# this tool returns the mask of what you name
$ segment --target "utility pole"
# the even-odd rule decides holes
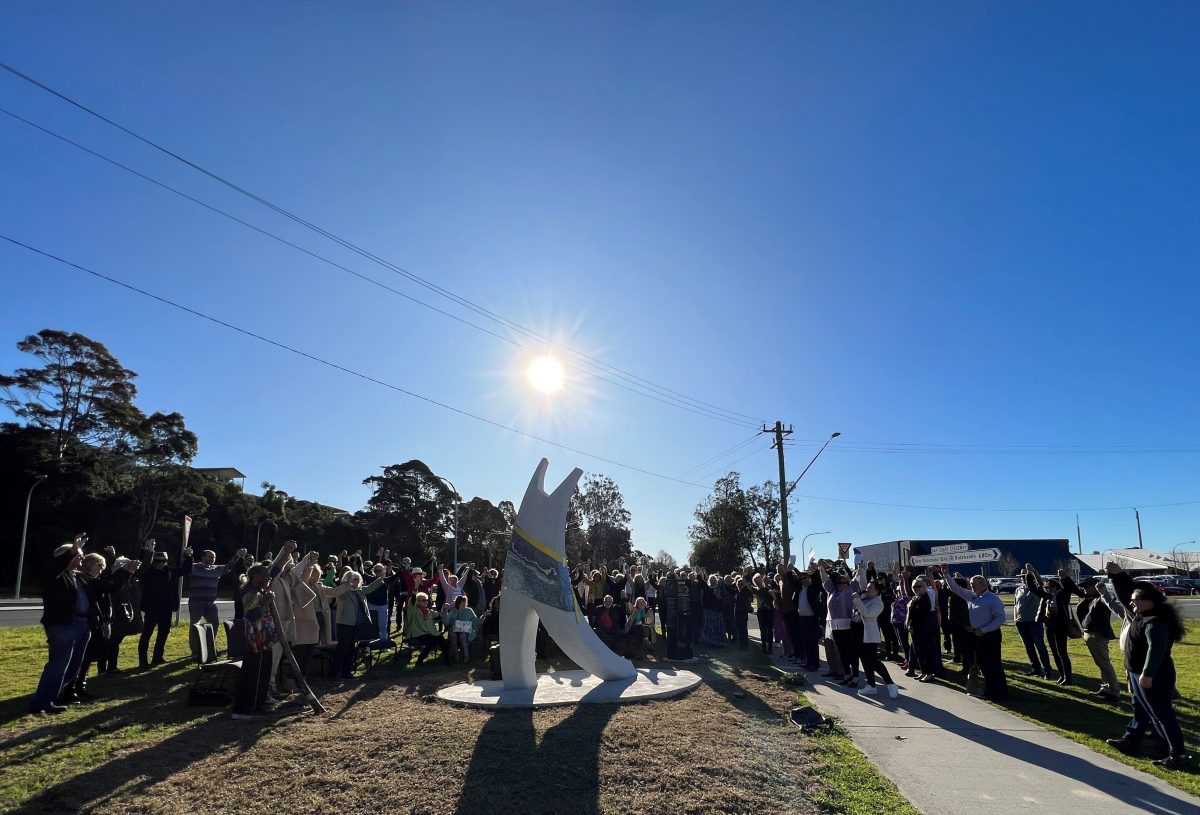
[[[784,563],[787,564],[790,560],[790,544],[787,500],[788,496],[787,481],[785,471],[785,462],[783,441],[784,436],[793,434],[793,428],[789,425],[785,430],[781,421],[776,421],[773,429],[768,429],[764,423],[761,433],[774,432],[775,440],[772,445],[777,451],[778,455],[781,525],[782,548]]]
[[[1078,553],[1083,554],[1081,538],[1081,533],[1079,517],[1078,512],[1076,516],[1077,526],[1077,539]]]
[[[1139,548],[1144,548],[1142,536],[1142,531],[1140,523],[1140,514],[1137,508],[1135,506],[1135,518],[1137,525],[1139,544]]]

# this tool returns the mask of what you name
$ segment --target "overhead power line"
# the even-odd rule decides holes
[[[28,83],[223,185],[355,253],[471,311],[538,342],[601,368],[610,374],[698,407],[723,414],[729,418],[758,423],[760,419],[686,395],[629,372],[565,345],[502,316],[366,250],[264,198],[115,121],[13,67],[0,61],[0,68]]]
[[[804,498],[819,501],[896,508],[960,512],[1034,513],[1065,513],[1111,511],[1128,511],[1136,508],[1131,505],[1088,507],[1042,508],[1030,508],[966,507],[919,505],[870,501],[793,493],[793,497]],[[1159,508],[1200,505],[1200,500],[1154,504],[1137,503],[1137,508]]]
[[[712,457],[692,467],[680,474],[680,477],[686,477],[694,472],[703,468],[733,453],[758,439],[762,433],[757,433],[752,436],[727,450]]]
[[[709,485],[662,474],[569,446],[501,423],[423,395],[315,355],[241,327],[66,259],[1,233],[0,238],[13,245],[147,298],[316,363],[502,430],[570,452],[645,475],[683,485],[709,489]],[[822,501],[897,508],[965,512],[1073,512],[1130,510],[1130,505],[1098,507],[1042,508],[1002,508],[937,506],[890,503],[792,493],[794,497]],[[1139,508],[1157,508],[1198,505],[1200,500],[1156,504],[1138,503]],[[732,462],[728,467],[770,447],[754,450]]]
[[[532,353],[538,350],[508,336],[498,333],[385,284],[333,260],[308,249],[139,171],[0,106],[0,112],[28,126],[145,181],[270,239],[363,281],[501,341]],[[676,399],[664,398],[634,383],[623,382],[593,371],[567,360],[564,364],[570,369],[674,408],[741,427],[754,426],[750,421],[732,419],[713,410],[695,407]]]
[[[349,375],[390,389],[438,407],[495,427],[557,448],[629,470],[657,478],[689,486],[708,488],[703,484],[689,481],[658,473],[585,451],[512,427],[423,395],[323,358],[233,324],[63,258],[1,233],[0,238],[14,245],[122,288],[264,343]]]
[[[1191,454],[1200,453],[1200,446],[1149,445],[1137,446],[1131,445],[1106,447],[1102,446],[1091,447],[1080,445],[1011,447],[980,445],[975,447],[927,446],[908,445],[904,447],[845,443],[832,450],[837,453],[926,455],[1125,455],[1148,454]],[[812,450],[818,448],[820,443],[794,442],[785,441],[785,446],[803,450]]]

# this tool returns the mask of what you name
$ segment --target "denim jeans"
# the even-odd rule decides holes
[[[45,626],[49,652],[48,660],[32,700],[31,709],[35,711],[47,710],[74,679],[83,661],[90,635],[90,630],[87,618],[77,616],[71,624]]]
[[[1044,676],[1050,673],[1051,669],[1050,661],[1045,642],[1043,624],[1039,622],[1025,621],[1017,621],[1015,624],[1018,632],[1021,637],[1033,670]]]
[[[385,603],[384,605],[369,605],[368,608],[370,614],[377,626],[379,633],[379,641],[387,641],[389,628],[388,623],[388,608]]]

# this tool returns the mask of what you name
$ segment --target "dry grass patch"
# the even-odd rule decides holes
[[[695,667],[705,681],[690,693],[674,699],[625,705],[589,705],[533,711],[489,711],[452,706],[430,698],[436,688],[463,680],[464,669],[434,668],[419,674],[382,665],[365,680],[343,685],[316,685],[330,714],[320,718],[297,706],[272,721],[234,722],[225,715],[185,708],[180,681],[156,697],[141,696],[54,719],[26,717],[0,731],[0,749],[8,759],[26,756],[40,767],[37,782],[8,790],[6,804],[24,813],[152,813],[258,811],[389,813],[568,813],[626,813],[633,809],[679,813],[841,812],[829,803],[843,793],[821,777],[820,742],[802,735],[785,718],[797,695],[765,673],[750,673],[723,657]],[[879,813],[896,802],[896,792],[885,782],[863,802]]]

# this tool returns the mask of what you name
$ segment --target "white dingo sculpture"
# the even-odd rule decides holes
[[[538,619],[566,655],[583,669],[605,681],[636,678],[637,672],[632,663],[616,654],[603,643],[591,628],[577,601],[571,584],[565,553],[565,526],[568,504],[582,472],[578,467],[549,495],[543,488],[549,460],[543,458],[536,469],[521,503],[504,567],[499,633],[504,690],[536,688],[535,647]]]

